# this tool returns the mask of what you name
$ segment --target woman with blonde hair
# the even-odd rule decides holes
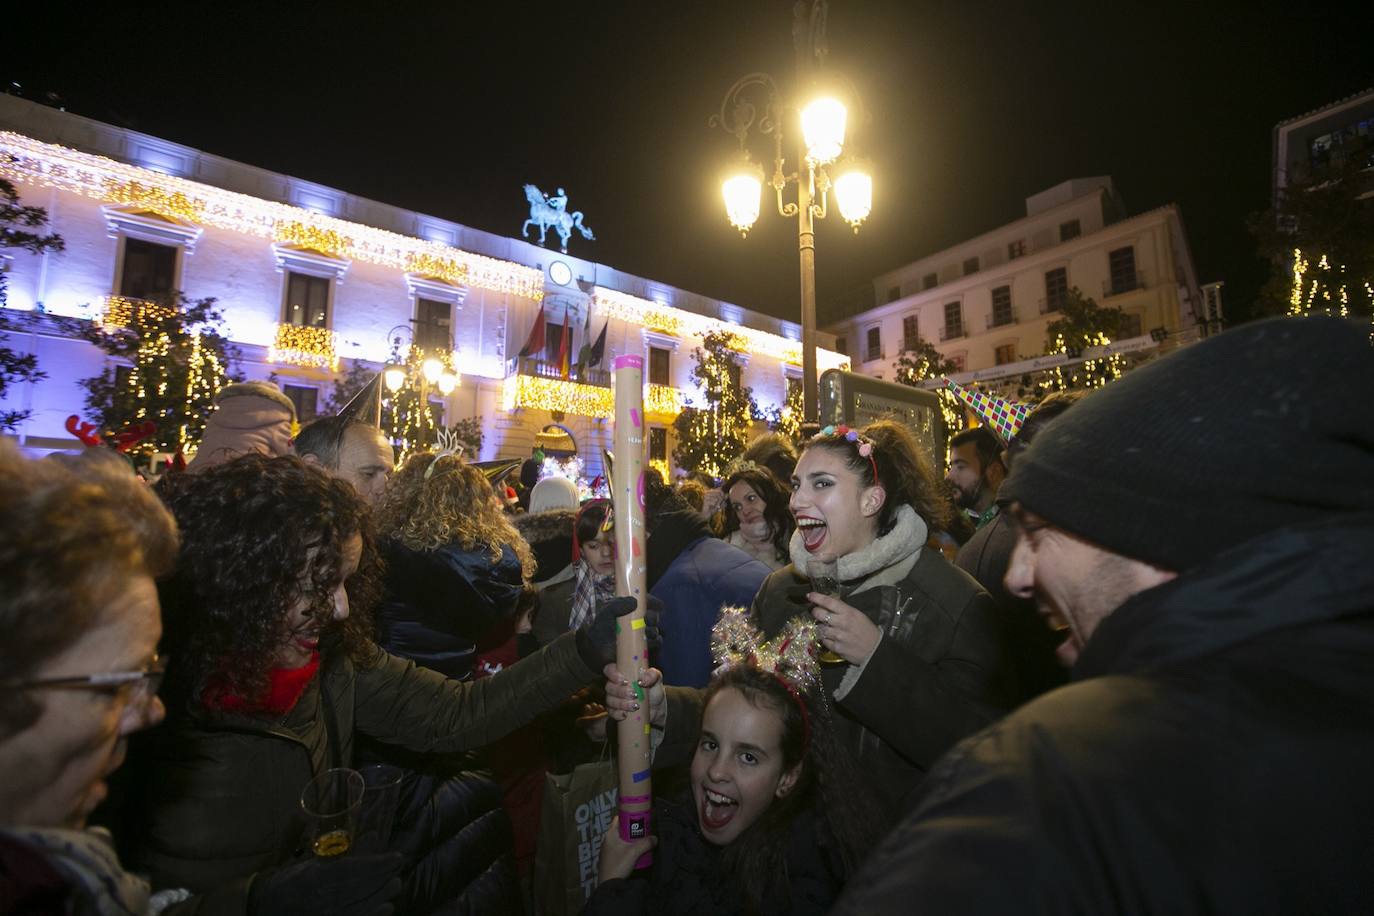
[[[456,679],[470,679],[477,642],[497,625],[515,616],[520,597],[536,569],[531,549],[491,498],[491,489],[482,472],[455,455],[425,451],[413,454],[391,480],[377,514],[386,568],[386,592],[378,614],[378,642],[389,651]]]

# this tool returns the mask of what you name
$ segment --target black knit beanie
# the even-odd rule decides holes
[[[1370,323],[1315,316],[1269,320],[1245,325],[1180,350],[1108,384],[1053,421],[1017,459],[998,496],[1000,503],[1014,500],[1052,524],[1118,554],[1179,572],[1267,531],[1329,518],[1333,513],[1374,511],[1374,357]]]

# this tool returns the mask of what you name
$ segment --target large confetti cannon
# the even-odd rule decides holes
[[[617,668],[635,685],[640,707],[618,723],[619,823],[621,838],[628,841],[649,836],[651,798],[649,705],[637,680],[648,665],[644,612],[647,600],[645,524],[645,429],[643,411],[643,358],[636,356],[619,356],[613,361],[615,466],[611,475],[616,556],[615,575],[616,595],[637,598],[637,610],[620,619],[617,635]],[[648,853],[636,865],[642,868],[651,862]]]

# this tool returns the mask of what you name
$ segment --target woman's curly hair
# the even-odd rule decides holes
[[[534,575],[535,561],[530,547],[505,514],[492,500],[493,491],[484,474],[455,455],[436,456],[430,451],[413,453],[390,481],[378,511],[378,529],[383,537],[393,538],[412,550],[431,551],[455,542],[466,550],[487,549],[493,562],[500,560],[503,546],[509,546],[519,559],[523,579],[528,581]],[[435,470],[425,477],[432,463]]]
[[[171,709],[199,701],[211,681],[217,690],[252,699],[262,694],[288,632],[288,614],[304,600],[331,639],[337,633],[356,662],[369,664],[377,652],[370,641],[370,612],[379,595],[380,566],[367,507],[349,484],[291,456],[272,458],[252,453],[197,473],[172,474],[158,488],[182,531],[182,546],[174,573],[158,583],[165,619],[164,643],[170,656],[166,691]],[[350,602],[346,621],[333,622],[334,594],[339,586],[344,547],[355,534],[363,539],[359,569],[344,584]]]
[[[789,542],[795,527],[795,519],[790,510],[790,488],[777,478],[773,472],[761,466],[736,470],[727,477],[721,488],[726,495],[720,537],[727,539],[740,528],[740,520],[729,498],[729,492],[736,484],[742,482],[751,487],[764,504],[764,517],[771,527],[771,539],[778,561],[789,562]]]

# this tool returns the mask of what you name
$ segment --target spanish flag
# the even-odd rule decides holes
[[[565,309],[565,318],[562,331],[558,361],[560,373],[563,380],[568,380],[570,375],[570,340],[569,311]]]

